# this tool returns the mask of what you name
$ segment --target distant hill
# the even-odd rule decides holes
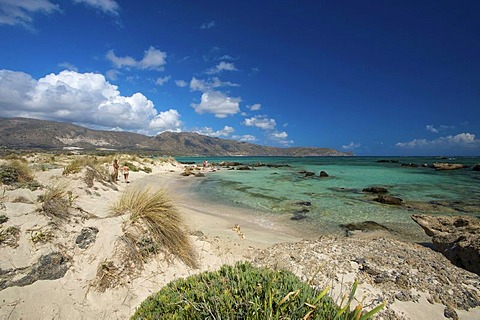
[[[110,149],[121,151],[149,151],[172,156],[338,156],[353,155],[349,153],[344,153],[334,149],[306,147],[282,148],[264,146],[233,140],[220,139],[189,132],[165,132],[154,137],[128,132],[121,132],[94,130],[67,123],[23,118],[0,118],[0,147],[4,148],[57,150],[62,149],[79,148],[87,150]]]

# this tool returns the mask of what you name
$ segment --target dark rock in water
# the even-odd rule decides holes
[[[306,171],[305,173],[305,177],[315,176],[315,173],[313,172]]]
[[[201,172],[197,173],[196,172],[195,177],[205,177],[205,174]]]
[[[402,163],[401,166],[404,167],[411,167],[415,168],[419,166],[418,164],[412,163]]]
[[[95,242],[97,233],[99,232],[98,228],[92,227],[88,227],[82,229],[80,234],[76,238],[75,242],[80,248],[85,249]]]
[[[358,189],[352,188],[336,187],[332,187],[327,189],[337,192],[347,192],[358,193],[359,191]]]
[[[476,218],[467,216],[440,216],[418,215],[412,215],[412,219],[423,228],[426,234],[432,238],[432,242],[435,248],[454,264],[469,271],[480,275],[480,220]]]
[[[365,188],[361,191],[366,192],[378,194],[381,193],[388,193],[388,190],[386,188],[377,186],[372,186],[370,187]]]
[[[319,175],[321,177],[329,177],[329,176],[325,171],[321,171]]]
[[[277,168],[286,167],[290,167],[290,165],[286,164],[267,164],[266,167],[271,168]]]
[[[187,165],[191,165],[195,164],[195,162],[187,161],[185,162],[181,162],[179,163]]]
[[[378,197],[372,200],[374,201],[385,204],[394,205],[401,205],[403,201],[403,200],[397,197],[390,196],[384,195],[378,195]]]
[[[241,166],[236,169],[238,170],[252,170],[252,168],[248,166],[244,165],[246,166]]]
[[[365,222],[356,223],[352,223],[344,225],[340,225],[340,227],[347,229],[349,231],[361,230],[363,232],[367,232],[377,230],[385,230],[390,231],[390,229],[374,221],[363,221]]]
[[[477,164],[473,166],[472,170],[475,171],[480,171],[480,164]]]
[[[297,221],[299,220],[302,220],[306,218],[307,218],[306,212],[296,211],[295,213],[294,211],[294,215],[289,219]]]
[[[309,201],[298,201],[300,202],[296,202],[295,204],[303,206],[311,206],[311,202]]]
[[[400,161],[396,160],[391,160],[381,159],[383,160],[378,160],[377,163],[397,163]]]

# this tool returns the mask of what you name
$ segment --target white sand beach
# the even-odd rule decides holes
[[[382,302],[388,303],[385,310],[378,314],[377,319],[443,319],[451,308],[458,319],[480,319],[480,310],[478,306],[466,308],[469,293],[471,301],[480,301],[480,277],[456,267],[440,254],[422,246],[377,236],[345,238],[329,236],[318,239],[304,239],[290,230],[287,225],[274,220],[256,219],[255,213],[207,202],[186,191],[189,184],[200,178],[180,175],[184,170],[184,165],[174,161],[162,161],[147,163],[153,172],[130,172],[128,184],[121,177],[116,184],[96,182],[89,188],[83,178],[84,172],[63,176],[64,167],[38,169],[42,159],[38,155],[27,158],[37,181],[44,186],[60,185],[71,192],[73,212],[68,222],[56,222],[41,212],[37,197],[46,191],[42,190],[32,191],[4,185],[0,187],[0,214],[9,218],[2,226],[3,230],[13,226],[19,229],[17,236],[0,246],[0,319],[128,319],[144,299],[171,281],[205,271],[215,270],[224,264],[233,264],[237,261],[249,260],[259,265],[288,269],[305,279],[311,279],[313,272],[321,271],[315,276],[317,285],[326,284],[333,285],[332,296],[339,296],[357,278],[361,282],[356,296],[369,309]],[[190,268],[176,258],[168,262],[162,255],[150,261],[138,270],[121,279],[111,279],[107,287],[99,285],[109,276],[108,272],[99,273],[99,269],[111,262],[118,267],[117,248],[125,217],[112,215],[111,208],[126,189],[166,190],[190,230],[190,238],[198,255],[199,269]],[[405,283],[374,282],[371,274],[363,269],[364,262],[350,256],[348,252],[362,252],[362,257],[370,262],[369,267],[397,279],[405,275]],[[66,273],[50,281],[41,271],[50,265],[38,263],[47,256]],[[76,242],[82,229],[98,230],[93,241],[82,248]],[[430,261],[441,268],[441,277],[436,278],[429,267],[420,263],[421,259]],[[435,295],[427,284],[425,278],[435,282],[438,291]],[[406,259],[413,251],[419,257],[418,261]],[[138,166],[145,165],[140,158],[132,162]],[[456,295],[455,299],[447,300],[448,295]],[[393,251],[395,256],[388,259]]]

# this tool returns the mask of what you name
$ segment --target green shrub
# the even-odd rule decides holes
[[[347,303],[343,308],[339,307],[327,293],[328,288],[320,292],[299,279],[293,274],[287,271],[275,271],[265,268],[257,268],[246,262],[230,266],[223,266],[219,271],[207,272],[171,282],[160,291],[146,299],[130,319],[263,319],[367,319],[380,310],[383,305],[362,316],[362,308],[360,304],[355,310],[350,311],[350,306],[356,287],[355,283]]]
[[[133,164],[129,162],[125,162],[124,165],[125,166],[127,166],[128,167],[130,171],[134,172],[138,172],[140,169],[136,166]]]
[[[7,185],[12,185],[20,183],[25,183],[33,181],[33,177],[29,168],[26,163],[15,160],[10,162],[8,165],[0,165],[0,182]]]

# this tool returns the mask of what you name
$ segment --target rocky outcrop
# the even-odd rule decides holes
[[[433,163],[432,166],[434,169],[439,170],[454,170],[466,168],[467,166],[463,164],[445,163]]]
[[[475,171],[480,171],[480,164],[475,164],[477,165],[474,165],[472,170]]]
[[[383,193],[388,193],[388,190],[386,188],[377,186],[373,186],[365,188],[361,191],[365,192],[378,194]]]
[[[397,197],[380,194],[377,198],[373,199],[374,201],[385,204],[394,205],[401,205],[403,201],[402,199]]]
[[[474,217],[462,216],[452,216],[454,217],[445,216],[412,215],[412,219],[423,228],[426,234],[431,237],[434,247],[457,266],[480,275],[480,220]]]

